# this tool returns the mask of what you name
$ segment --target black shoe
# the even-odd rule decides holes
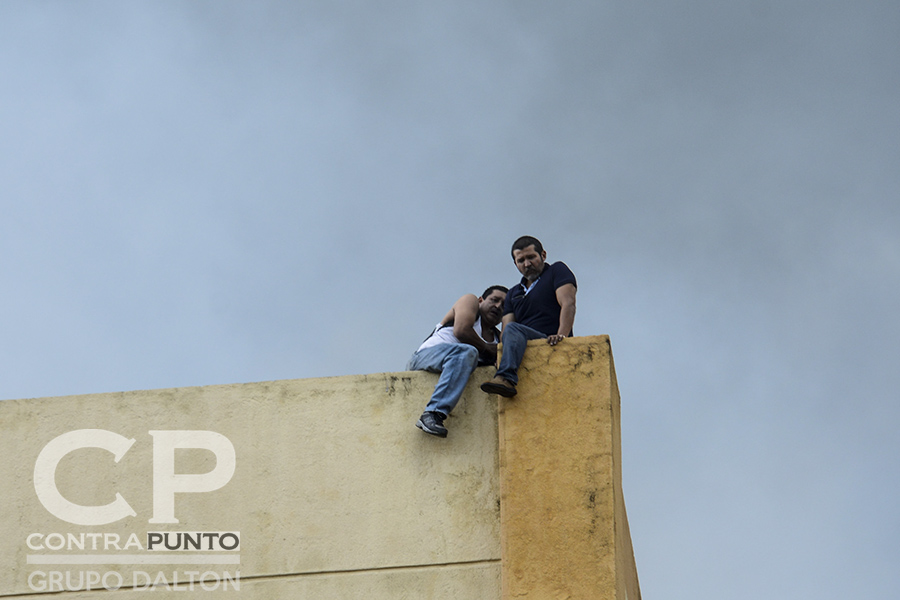
[[[443,414],[435,412],[424,412],[416,423],[416,426],[423,431],[432,435],[442,437],[447,437],[448,431],[443,425],[443,420],[446,418]]]

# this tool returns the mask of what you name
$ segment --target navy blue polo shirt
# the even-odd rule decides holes
[[[530,327],[547,335],[555,335],[559,328],[559,321],[561,308],[556,297],[556,290],[563,285],[571,283],[577,287],[575,276],[564,262],[545,263],[544,270],[529,292],[525,294],[525,286],[527,282],[523,276],[519,284],[510,289],[505,300],[503,314],[513,313],[517,323]]]

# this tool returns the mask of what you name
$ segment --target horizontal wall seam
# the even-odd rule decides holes
[[[426,564],[406,565],[323,571],[316,571],[278,574],[245,576],[241,575],[239,580],[241,584],[249,582],[271,581],[307,577],[361,574],[383,572],[408,571],[494,565],[500,563],[500,558],[480,560]],[[32,592],[8,594],[0,593],[0,598],[30,598],[35,599],[47,596],[59,597],[60,594],[76,594],[85,590],[71,591]],[[123,586],[114,591],[125,592],[137,591],[133,586]],[[163,590],[165,586],[159,585],[158,589]],[[105,591],[97,587],[96,592]],[[180,584],[184,585],[187,582],[181,581]]]
[[[462,567],[499,564],[501,559],[488,559],[442,563],[430,563],[411,565],[400,565],[354,569],[332,570],[315,571],[291,573],[265,575],[241,576],[241,582],[260,580],[267,580],[285,578],[306,577],[370,573],[392,571],[408,571]]]

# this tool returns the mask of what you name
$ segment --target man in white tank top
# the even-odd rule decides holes
[[[443,423],[458,402],[470,376],[478,364],[492,364],[496,362],[499,333],[496,327],[502,317],[502,310],[508,289],[502,286],[490,286],[479,298],[472,294],[467,294],[458,299],[410,359],[406,370],[422,370],[440,373],[434,392],[416,426],[427,433],[441,437],[447,437],[447,431]]]

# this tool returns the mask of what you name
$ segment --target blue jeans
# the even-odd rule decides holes
[[[502,328],[502,355],[496,375],[514,384],[518,383],[517,371],[523,358],[528,340],[548,338],[548,335],[536,330],[512,321]]]
[[[448,416],[459,400],[468,381],[478,362],[478,352],[476,348],[470,345],[461,343],[442,343],[416,352],[408,362],[407,370],[422,370],[431,372],[440,373],[434,392],[424,410],[428,412],[438,412]]]

